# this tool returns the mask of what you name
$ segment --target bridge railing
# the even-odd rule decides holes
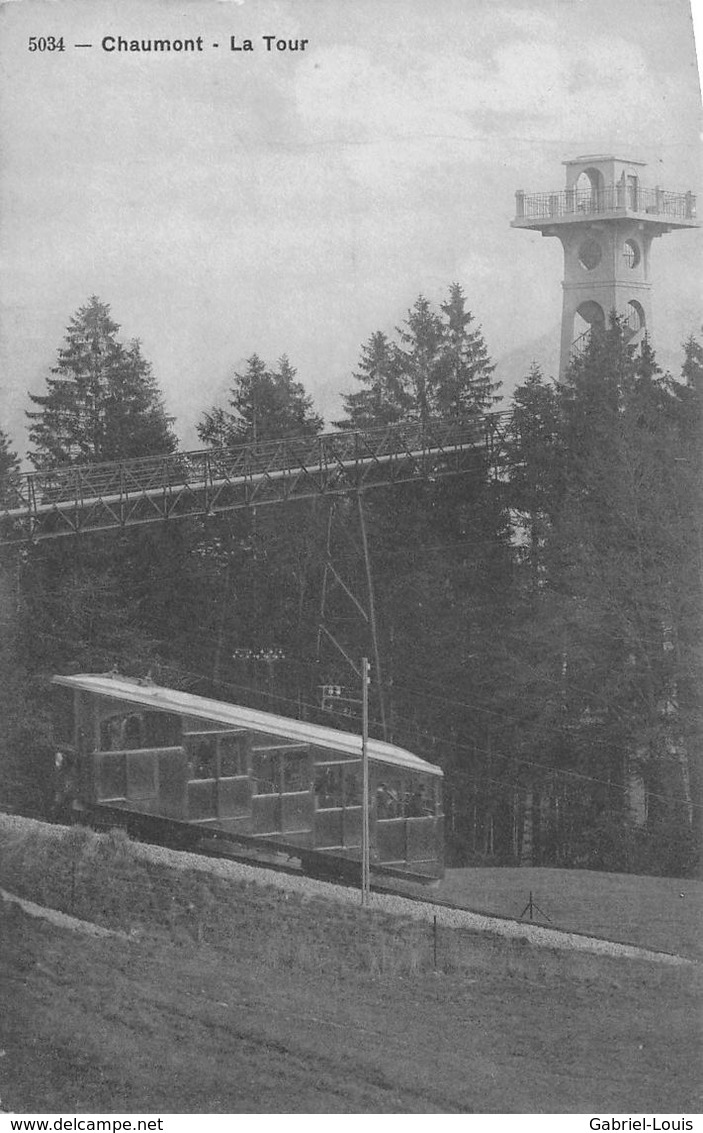
[[[256,503],[257,493],[270,499],[352,489],[361,485],[374,469],[381,470],[376,482],[393,481],[401,465],[404,479],[418,478],[427,470],[426,461],[431,458],[436,462],[469,449],[483,448],[490,451],[508,423],[508,412],[478,416],[470,421],[427,420],[307,437],[296,437],[102,463],[67,466],[14,475],[6,482],[0,502],[0,542],[55,536],[85,529],[98,529],[154,521],[176,515],[206,513]],[[57,525],[46,521],[52,515],[62,521]]]

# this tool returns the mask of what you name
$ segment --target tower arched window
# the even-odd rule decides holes
[[[604,178],[602,172],[595,168],[588,168],[580,173],[575,185],[576,207],[577,211],[590,213],[597,212],[603,207],[604,187]]]
[[[644,310],[641,304],[636,300],[629,301],[626,313],[626,325],[632,334],[636,334],[645,328],[646,322]]]
[[[639,246],[634,240],[629,239],[624,241],[623,250],[623,257],[628,268],[633,269],[638,266],[641,258]]]

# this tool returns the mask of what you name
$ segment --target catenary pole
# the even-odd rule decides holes
[[[366,906],[369,902],[370,847],[369,806],[369,773],[368,750],[368,700],[369,666],[368,660],[365,656],[362,660],[362,809],[362,862],[361,885],[361,904]]]

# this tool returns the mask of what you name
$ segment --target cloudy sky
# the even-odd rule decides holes
[[[510,228],[516,190],[559,190],[565,181],[562,161],[584,153],[614,153],[648,162],[643,183],[702,194],[700,96],[688,0],[226,0],[121,2],[17,0],[0,5],[0,247],[4,264],[0,293],[1,424],[23,449],[27,390],[40,393],[70,317],[92,293],[109,303],[125,338],[140,337],[185,444],[197,444],[193,426],[203,410],[223,399],[231,374],[254,351],[271,361],[286,352],[328,422],[339,410],[339,392],[349,388],[360,346],[377,328],[392,333],[420,292],[438,302],[455,279],[461,283],[509,391],[525,358],[540,357],[549,371],[557,362],[562,267],[560,242]],[[653,255],[655,342],[668,355],[701,323],[701,233],[684,231],[656,240]],[[101,49],[104,35],[132,40],[202,38],[204,51],[190,54],[117,53]],[[30,36],[64,36],[65,52],[28,52]],[[265,36],[309,41],[304,51],[266,51]],[[252,52],[231,52],[230,37],[255,44]]]

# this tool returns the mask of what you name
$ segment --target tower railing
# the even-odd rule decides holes
[[[383,486],[388,484],[455,474],[488,465],[497,473],[505,466],[511,413],[504,411],[461,421],[429,420],[307,437],[299,437],[96,464],[66,466],[48,470],[13,475],[4,483],[0,503],[0,544],[59,537],[85,531],[97,531],[189,516],[204,515],[293,499]]]
[[[565,218],[577,219],[584,216],[618,213],[625,215],[633,213],[684,221],[696,221],[696,196],[691,193],[676,193],[656,188],[643,188],[622,183],[597,190],[567,190],[529,194],[518,191],[516,195],[516,220],[543,220]]]

